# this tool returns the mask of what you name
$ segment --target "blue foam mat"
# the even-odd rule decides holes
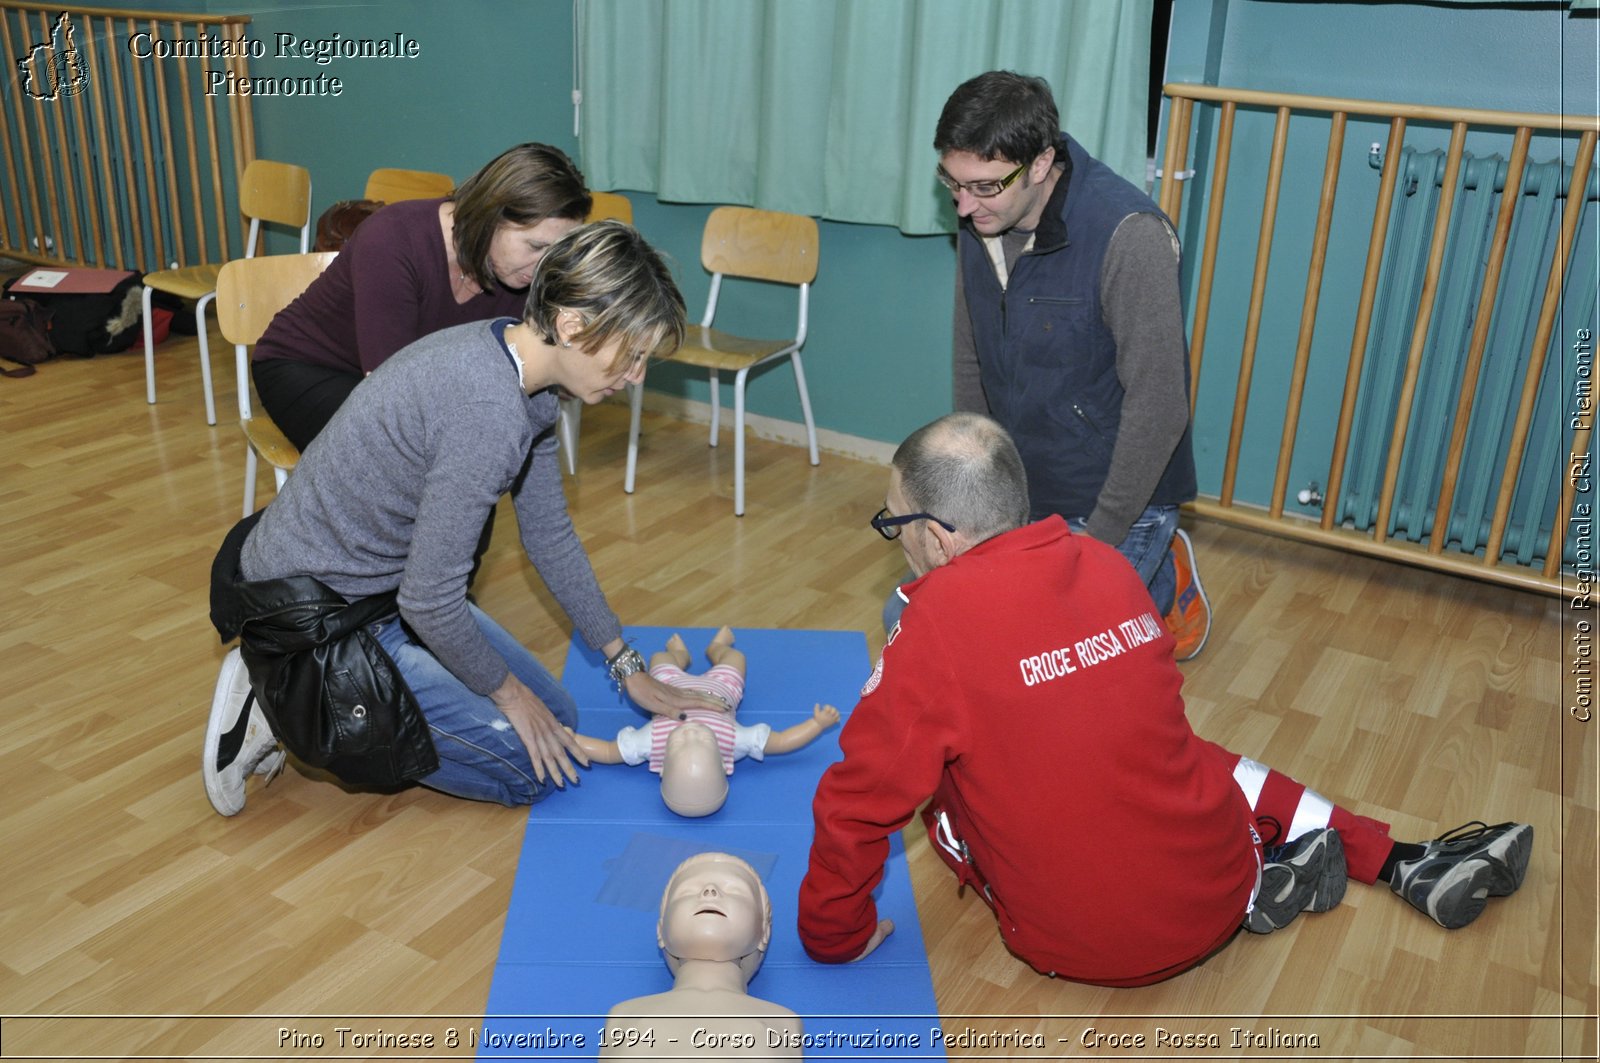
[[[720,850],[743,856],[759,870],[774,903],[772,942],[750,992],[799,1012],[805,1023],[808,1057],[882,1058],[886,1050],[851,1048],[849,1037],[917,1036],[913,1045],[888,1052],[930,1059],[928,1029],[937,1025],[935,1001],[903,848],[897,835],[876,898],[881,917],[893,919],[897,929],[870,957],[851,965],[819,965],[805,956],[795,929],[795,903],[807,863],[812,829],[810,801],[820,774],[840,755],[835,727],[810,746],[791,754],[737,764],[724,809],[705,819],[686,820],[667,811],[659,798],[659,778],[644,767],[598,765],[583,774],[582,785],[535,806],[529,819],[483,1028],[477,1042],[480,1058],[595,1058],[605,1014],[621,1000],[668,990],[672,981],[656,945],[657,911],[663,886],[677,863],[697,852]],[[864,636],[858,632],[736,630],[737,645],[748,657],[750,681],[739,719],[785,726],[809,715],[813,702],[828,701],[847,714],[869,669]],[[644,717],[621,703],[598,658],[573,644],[563,677],[579,705],[582,731],[607,738]],[[628,635],[645,655],[662,647],[674,628],[629,628]],[[691,670],[704,667],[700,654],[715,629],[677,629],[698,659]]]

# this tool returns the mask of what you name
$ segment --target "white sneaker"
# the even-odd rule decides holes
[[[245,781],[251,773],[272,776],[282,769],[286,756],[257,704],[240,651],[236,646],[224,658],[216,685],[205,737],[202,772],[208,797],[214,808],[224,816],[236,815],[245,805]]]

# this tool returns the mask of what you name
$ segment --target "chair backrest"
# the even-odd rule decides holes
[[[626,196],[611,192],[592,192],[592,207],[585,221],[592,222],[607,220],[616,220],[629,225],[633,225],[633,210],[631,202]]]
[[[235,362],[239,417],[243,420],[252,418],[248,346],[257,342],[273,318],[311,284],[337,256],[337,252],[314,252],[295,255],[261,256],[230,261],[222,266],[217,281],[215,308],[219,326],[225,339],[235,345]]]
[[[445,174],[409,169],[380,168],[373,171],[367,181],[363,198],[388,203],[419,199],[439,198],[448,195],[455,187],[454,179]]]
[[[702,244],[702,264],[711,273],[801,285],[809,285],[816,277],[819,239],[816,221],[807,216],[724,205],[713,210],[705,225]]]
[[[225,340],[241,347],[256,343],[274,316],[291,302],[319,276],[336,257],[336,252],[315,252],[306,254],[262,256],[231,261],[223,266],[218,277],[215,307],[219,325]]]
[[[311,193],[311,176],[308,170],[297,165],[256,158],[246,166],[240,183],[239,198],[242,213],[251,218],[301,228],[307,225],[310,217]]]

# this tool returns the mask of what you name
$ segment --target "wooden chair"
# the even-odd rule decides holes
[[[245,517],[254,511],[258,453],[273,467],[276,486],[280,490],[299,459],[299,453],[266,414],[253,415],[250,398],[249,347],[258,341],[273,317],[311,284],[337,256],[335,251],[234,260],[221,268],[217,283],[217,316],[224,339],[234,344],[240,421],[247,443],[243,512]]]
[[[613,192],[591,192],[592,202],[591,210],[585,220],[589,222],[608,220],[617,220],[629,225],[633,225],[633,210],[631,202],[625,195]]]
[[[238,184],[240,211],[250,220],[245,245],[245,258],[253,257],[262,222],[281,224],[300,229],[300,250],[306,252],[310,244],[311,200],[311,179],[309,171],[297,165],[257,159],[247,165]],[[145,275],[142,300],[147,402],[156,403],[152,322],[152,293],[157,290],[194,301],[207,424],[216,424],[205,310],[213,298],[222,264],[203,264]]]
[[[439,198],[448,195],[455,187],[454,179],[445,174],[416,170],[381,168],[374,170],[369,177],[363,195],[365,199],[388,203],[419,199]]]
[[[569,397],[561,400],[557,426],[557,432],[567,471],[571,475],[577,475],[577,443],[583,405],[580,399]],[[626,196],[612,192],[592,192],[592,206],[585,222],[616,220],[632,226],[633,220],[633,211],[631,202]]]
[[[792,365],[807,434],[810,465],[819,464],[816,432],[800,355],[807,334],[810,285],[816,276],[819,240],[817,223],[809,217],[726,205],[711,212],[703,232],[702,264],[713,276],[701,324],[689,328],[685,343],[674,357],[676,361],[708,369],[711,407],[710,446],[717,446],[720,415],[719,372],[734,372],[735,515],[742,516],[745,509],[745,389],[750,371],[787,358]],[[796,333],[788,339],[754,339],[712,329],[724,277],[747,278],[797,286],[798,309]],[[632,412],[624,490],[634,491],[643,388],[635,388],[631,396]]]

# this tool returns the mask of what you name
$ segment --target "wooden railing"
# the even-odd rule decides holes
[[[232,258],[243,253],[237,197],[238,176],[255,154],[250,97],[217,89],[248,77],[246,56],[217,42],[243,40],[249,17],[67,7],[0,0],[0,50],[15,90],[5,94],[4,121],[0,123],[4,184],[0,194],[0,255],[36,262],[152,270]]]
[[[1563,282],[1588,192],[1600,121],[1598,117],[1473,110],[1285,94],[1187,84],[1167,84],[1170,103],[1159,203],[1177,225],[1186,202],[1203,202],[1206,211],[1192,291],[1191,370],[1197,395],[1218,284],[1217,265],[1223,209],[1230,178],[1235,122],[1241,108],[1275,115],[1235,388],[1219,493],[1194,504],[1204,516],[1320,544],[1549,593],[1562,593],[1562,561],[1579,488],[1590,481],[1577,474],[1590,452],[1593,416],[1571,418],[1570,465],[1548,474],[1560,478],[1559,502],[1542,565],[1534,567],[1504,562],[1502,546],[1563,290]],[[1532,136],[1579,133],[1556,246],[1543,277],[1543,294],[1485,547],[1470,552],[1449,546],[1448,520],[1436,518],[1426,544],[1396,541],[1386,535],[1425,343],[1438,295],[1437,287],[1468,130],[1514,130],[1506,182],[1461,375],[1436,514],[1450,513],[1465,441],[1527,158]],[[1409,122],[1449,127],[1447,163],[1382,483],[1377,521],[1364,531],[1336,520],[1333,502],[1340,497],[1395,189]],[[1327,262],[1347,121],[1351,115],[1387,120],[1388,138],[1367,245],[1337,424],[1326,475],[1325,506],[1319,519],[1284,511],[1290,484],[1290,459],[1296,448]],[[1268,504],[1240,505],[1235,497],[1242,457],[1245,418],[1250,408],[1290,123],[1296,113],[1331,118],[1274,479]],[[1211,110],[1205,136],[1211,146],[1200,159],[1189,159],[1197,103]],[[1224,296],[1243,303],[1242,283]],[[1576,566],[1593,576],[1593,555]]]

